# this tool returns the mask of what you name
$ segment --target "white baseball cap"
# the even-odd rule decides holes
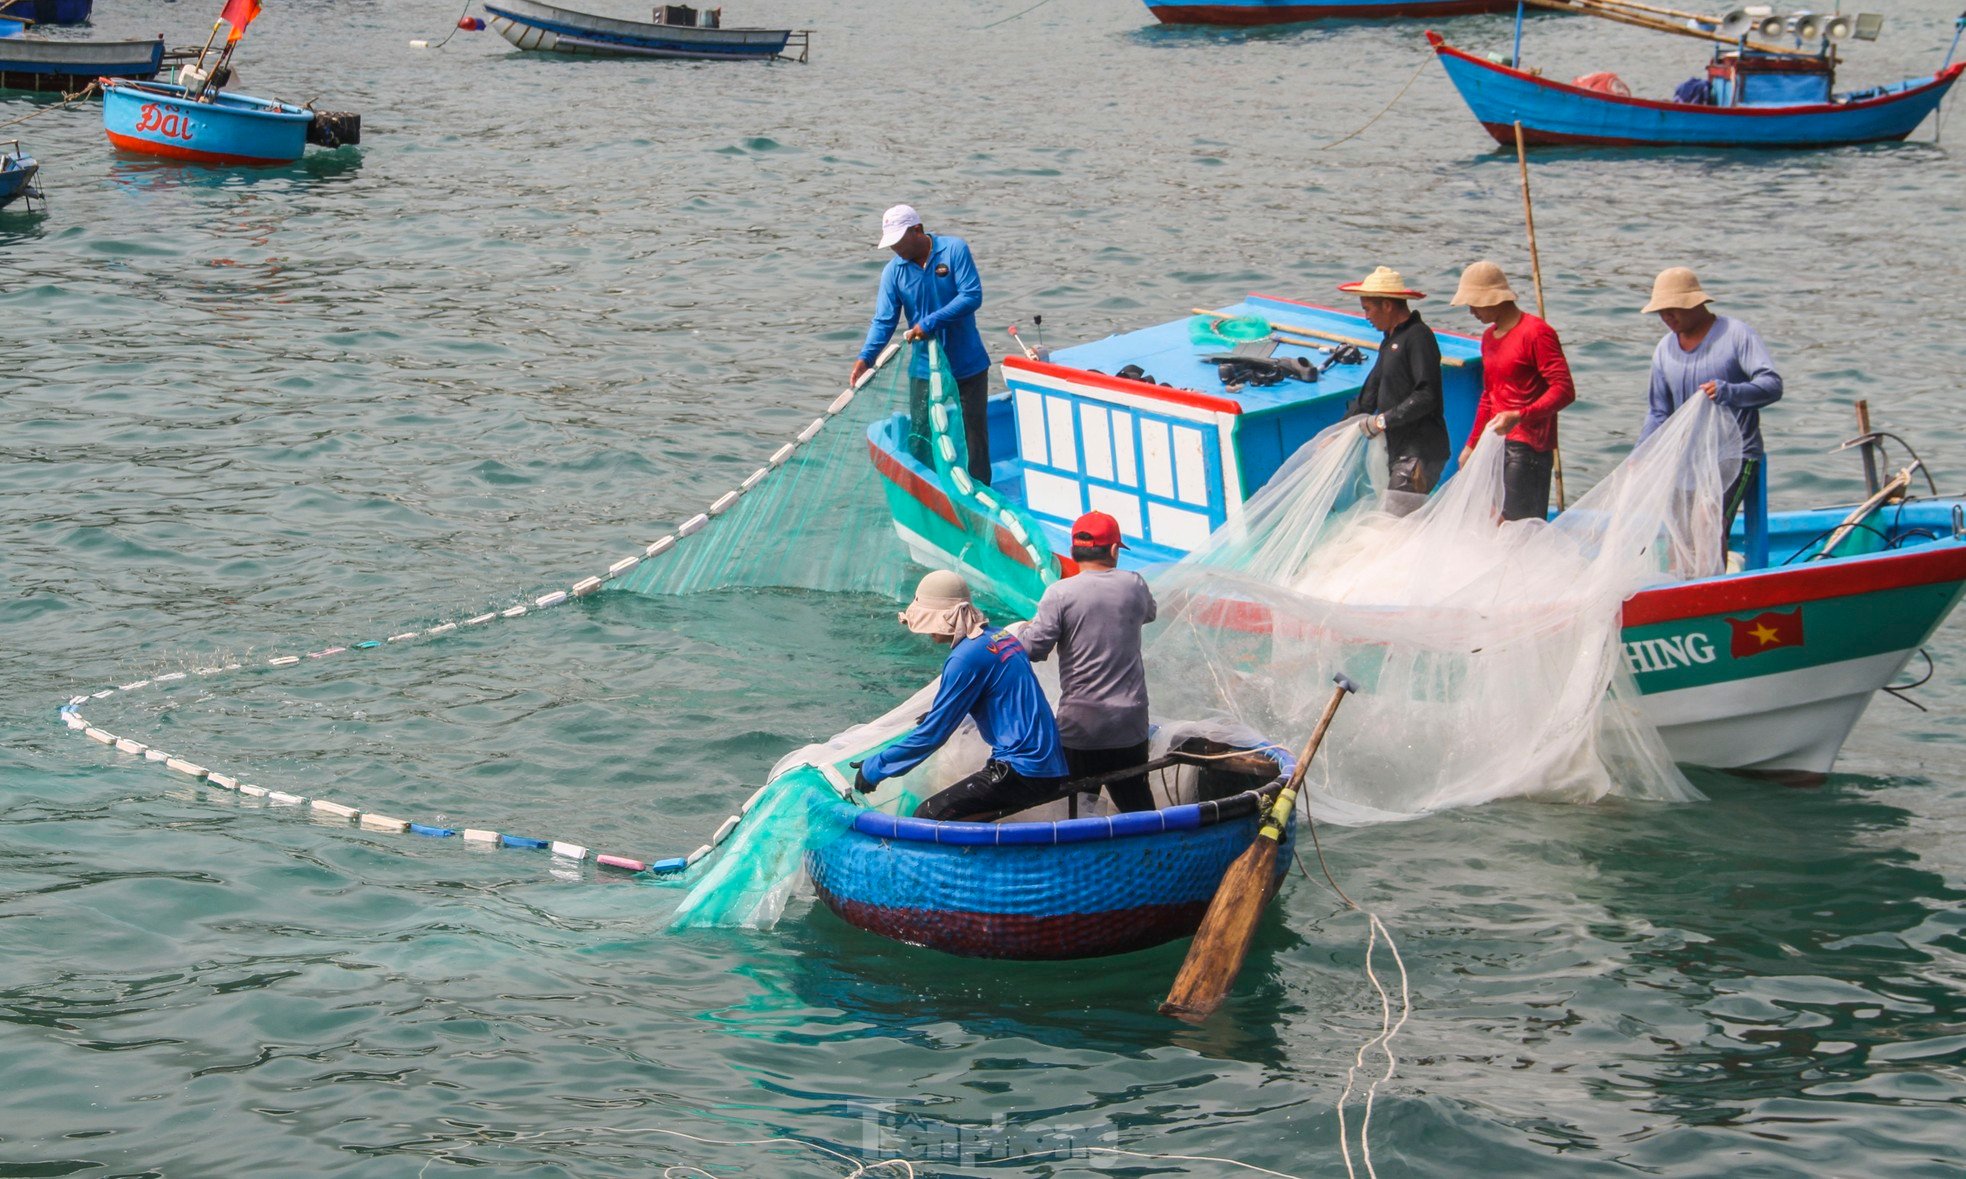
[[[899,204],[887,209],[882,218],[882,235],[876,249],[889,249],[902,238],[908,229],[922,224],[921,217],[913,207],[905,204]]]

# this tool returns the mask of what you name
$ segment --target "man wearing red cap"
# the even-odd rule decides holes
[[[1117,569],[1118,549],[1125,547],[1115,517],[1095,510],[1080,517],[1072,527],[1072,556],[1080,571],[1046,588],[1034,617],[1021,636],[1031,661],[1041,661],[1058,650],[1061,691],[1056,710],[1058,730],[1072,778],[1082,778],[1143,765],[1148,761],[1148,703],[1142,647],[1142,627],[1156,618],[1156,602],[1140,575]],[[1121,811],[1154,810],[1155,803],[1144,773],[1106,786]]]

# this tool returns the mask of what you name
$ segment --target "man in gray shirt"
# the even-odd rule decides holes
[[[1032,662],[1042,661],[1058,650],[1061,692],[1055,713],[1066,759],[1074,779],[1144,765],[1148,759],[1148,704],[1142,648],[1142,627],[1156,618],[1156,602],[1139,574],[1117,569],[1118,549],[1124,546],[1117,521],[1106,513],[1092,512],[1080,517],[1072,528],[1072,555],[1080,571],[1047,587],[1033,619],[1020,636]],[[1121,811],[1155,810],[1154,798],[1144,773],[1106,785],[1111,798]]]

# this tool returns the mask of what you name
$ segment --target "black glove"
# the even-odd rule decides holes
[[[877,790],[877,784],[870,781],[860,767],[856,766],[853,787],[857,792],[864,794],[870,794]]]

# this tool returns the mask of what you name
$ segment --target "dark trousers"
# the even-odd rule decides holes
[[[1761,462],[1759,458],[1743,458],[1738,474],[1725,494],[1721,534],[1724,541],[1727,537],[1752,485]]]
[[[956,381],[967,457],[967,470],[973,480],[984,485],[991,483],[991,465],[987,415],[989,369]],[[932,431],[929,412],[930,381],[920,378],[911,378],[910,428],[908,450],[918,461],[932,467]]]
[[[1106,749],[1077,749],[1067,746],[1064,751],[1072,779],[1081,779],[1143,765],[1149,760],[1149,743],[1144,741],[1136,745]],[[1146,773],[1106,783],[1104,789],[1121,812],[1143,811],[1157,809]]]
[[[1506,442],[1503,477],[1504,489],[1503,520],[1508,521],[1526,519],[1546,519],[1548,515],[1553,464],[1553,452],[1541,452],[1519,441],[1510,440]]]
[[[1407,456],[1390,460],[1388,486],[1390,490],[1426,495],[1432,491],[1445,464],[1445,459],[1431,461],[1415,456]]]
[[[1005,763],[992,759],[979,771],[966,777],[922,802],[915,810],[914,817],[942,821],[988,821],[1059,797],[1068,782],[1066,778],[1027,778]]]

